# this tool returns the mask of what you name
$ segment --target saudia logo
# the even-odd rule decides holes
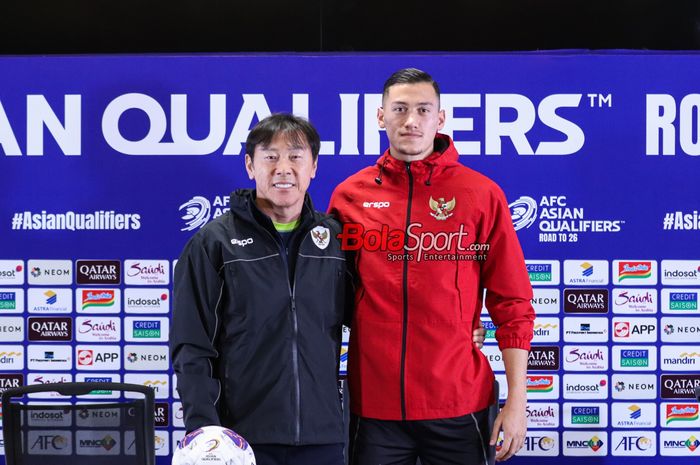
[[[209,94],[209,132],[205,137],[193,139],[188,131],[188,118],[194,114],[188,110],[188,94],[171,94],[168,102],[161,102],[144,93],[129,93],[116,96],[102,112],[101,129],[104,140],[114,151],[128,155],[208,155],[222,150],[222,155],[237,155],[242,151],[251,126],[271,113],[265,94],[246,93],[230,96],[223,94]],[[522,94],[442,94],[441,107],[450,112],[463,108],[482,108],[481,113],[495,116],[486,119],[483,141],[456,141],[457,149],[464,155],[501,155],[503,139],[508,139],[519,155],[558,156],[575,154],[584,146],[585,135],[580,126],[556,113],[562,108],[579,108],[583,94],[553,94],[546,96],[538,103]],[[45,128],[65,155],[82,156],[82,137],[84,132],[81,127],[82,95],[64,95],[63,102],[49,102],[44,95],[27,95],[26,120],[13,126],[26,128],[26,155],[43,155],[45,150],[41,128]],[[381,94],[347,94],[339,93],[334,107],[328,108],[339,116],[339,127],[358,129],[340,132],[339,151],[336,141],[323,141],[321,154],[360,155],[379,155],[381,148],[380,128],[360,134],[360,128],[376,127],[375,113],[360,111],[360,100],[366,108],[381,106]],[[6,156],[19,156],[23,154],[8,115],[0,110],[0,127],[6,128],[0,135],[0,143]],[[303,116],[309,116],[309,93],[290,95],[291,113]],[[612,107],[612,94],[589,94],[585,107]],[[452,131],[466,132],[473,131],[475,116],[455,119],[451,125]],[[122,133],[123,128],[135,120],[141,137],[133,138]],[[63,115],[56,114],[51,104],[64,106]],[[232,113],[230,99],[243,101]],[[544,140],[541,134],[551,134],[552,141]],[[206,119],[206,115],[196,114],[197,119]],[[507,109],[515,110],[515,120]],[[500,116],[506,114],[509,119],[502,121]],[[553,131],[542,131],[543,126]],[[361,148],[359,141],[365,141]]]

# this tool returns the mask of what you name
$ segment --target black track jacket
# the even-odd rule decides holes
[[[220,425],[234,429],[251,443],[301,445],[339,443],[344,441],[341,405],[337,384],[341,331],[347,299],[352,300],[345,257],[336,238],[342,227],[331,217],[315,211],[307,194],[298,228],[290,241],[289,259],[293,266],[292,280],[284,256],[283,246],[269,218],[256,208],[254,190],[238,190],[230,196],[230,211],[209,223],[193,236],[184,249],[175,267],[173,314],[169,341],[171,357],[177,378],[177,388],[183,404],[186,430],[190,431],[205,425]]]

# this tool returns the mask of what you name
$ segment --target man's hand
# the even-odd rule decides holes
[[[513,402],[507,401],[505,405],[495,420],[490,442],[492,446],[496,444],[500,430],[503,429],[504,437],[501,448],[496,455],[496,461],[503,461],[507,460],[520,450],[524,443],[527,428],[526,407],[518,402]]]
[[[477,348],[481,349],[485,340],[485,336],[486,332],[485,329],[482,323],[482,325],[475,329],[474,328],[473,335],[473,342],[477,347]]]

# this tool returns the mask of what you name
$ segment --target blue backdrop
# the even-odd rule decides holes
[[[0,207],[0,314],[0,387],[96,375],[159,387],[158,463],[164,463],[183,431],[168,360],[163,361],[173,263],[188,238],[209,219],[224,213],[232,189],[251,186],[243,168],[243,143],[251,126],[271,111],[291,111],[311,118],[323,140],[318,176],[309,189],[317,209],[325,209],[334,185],[374,161],[388,145],[375,120],[383,82],[394,70],[411,66],[429,71],[440,84],[448,121],[445,131],[454,138],[463,163],[497,180],[507,195],[536,290],[536,354],[531,359],[531,423],[525,448],[513,463],[538,463],[563,454],[580,463],[689,460],[700,453],[700,421],[689,388],[700,384],[698,297],[700,290],[699,202],[700,94],[696,77],[700,56],[694,54],[549,52],[508,54],[433,54],[0,57],[0,171],[3,180]],[[496,368],[500,355],[490,338],[487,351]]]

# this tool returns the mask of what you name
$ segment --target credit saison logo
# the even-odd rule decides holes
[[[698,310],[698,292],[669,292],[669,310]]]
[[[160,321],[144,320],[137,320],[133,322],[133,334],[132,332],[134,338],[161,338],[161,330]]]
[[[388,225],[382,225],[380,229],[367,229],[360,223],[345,223],[341,232],[337,236],[341,243],[341,248],[347,251],[366,250],[372,252],[387,252],[387,260],[392,261],[412,261],[433,260],[437,261],[484,260],[490,248],[489,244],[481,244],[475,243],[469,239],[469,232],[465,230],[464,224],[460,224],[457,230],[450,232],[434,232],[424,229],[421,222],[410,223],[405,231],[400,229],[390,229]]]
[[[117,260],[79,260],[76,262],[77,278],[77,283],[83,285],[97,284],[102,285],[106,284],[117,285],[121,284],[121,262]]]
[[[606,289],[564,289],[564,309],[565,313],[607,313],[609,308],[609,291]]]
[[[649,367],[649,350],[643,349],[624,349],[620,351],[620,367]]]
[[[0,310],[17,310],[17,292],[0,292]]]
[[[571,423],[574,425],[596,425],[600,424],[600,407],[594,406],[571,406]]]
[[[552,272],[552,265],[543,263],[529,263],[525,265],[531,282],[545,282],[552,281],[553,277]]]

